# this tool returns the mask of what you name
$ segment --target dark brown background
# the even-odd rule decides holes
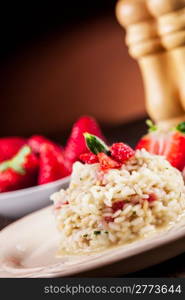
[[[114,9],[116,1],[112,0],[83,1],[73,1],[51,2],[40,7],[32,2],[28,1],[25,7],[17,1],[14,8],[2,10],[2,14],[5,18],[5,22],[1,28],[2,33],[1,42],[0,73],[1,87],[0,91],[1,107],[1,118],[0,135],[29,135],[33,133],[42,133],[51,136],[60,136],[64,135],[76,118],[82,114],[90,114],[94,116],[105,126],[110,127],[120,124],[144,114],[144,100],[142,83],[137,64],[128,55],[127,48],[124,43],[124,34],[115,17]]]

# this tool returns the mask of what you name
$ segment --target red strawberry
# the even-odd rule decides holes
[[[159,132],[155,126],[155,131],[151,131],[140,140],[136,147],[136,149],[140,149],[144,148],[149,152],[153,154],[163,155],[172,165],[173,166],[177,168],[181,171],[182,171],[185,165],[185,122],[181,122],[175,129],[168,132]]]
[[[27,184],[22,184],[24,183],[23,176],[18,173],[10,168],[3,172],[0,172],[0,192],[7,192],[16,190],[21,189],[27,186],[25,185]]]
[[[71,165],[77,160],[79,159],[80,155],[80,154],[85,153],[89,151],[86,145],[85,139],[84,138],[83,133],[87,132],[95,135],[105,140],[105,139],[101,131],[99,126],[94,118],[87,116],[83,116],[74,124],[72,129],[71,134],[68,140],[67,145],[65,149],[65,159],[69,161]]]
[[[163,151],[164,151],[165,143],[165,138],[166,134],[160,133],[156,131],[157,132],[151,132],[143,137],[141,138],[136,147],[136,150],[144,148],[145,149],[152,154],[157,154],[162,155]]]
[[[118,201],[117,201],[113,203],[112,208],[115,213],[117,210],[122,210],[125,204],[126,203],[122,200]]]
[[[0,162],[2,161],[11,159],[20,149],[22,146],[26,144],[26,140],[20,137],[8,137],[4,138],[0,138]]]
[[[86,132],[84,135],[87,147],[91,152],[92,153],[88,156],[91,157],[91,154],[96,155],[100,164],[101,169],[104,170],[114,168],[120,168],[124,162],[134,155],[135,152],[128,146],[122,143],[118,143],[113,145],[111,148],[106,145],[101,139],[94,135],[90,134]],[[93,161],[97,162],[96,161],[96,157],[93,156]]]
[[[0,164],[0,192],[6,192],[24,188],[32,186],[37,183],[36,182],[37,175],[38,169],[38,165],[39,165],[37,157],[31,152],[31,148],[26,145],[26,146],[22,147],[18,153],[10,160],[5,161]]]
[[[153,193],[151,194],[150,194],[148,199],[146,200],[149,202],[153,202],[157,200],[157,195]]]
[[[97,155],[96,155],[92,153],[84,153],[80,155],[80,160],[85,163],[90,164],[98,163],[99,161]]]
[[[107,154],[103,153],[98,153],[97,156],[100,164],[101,170],[105,170],[110,169],[119,168],[121,167],[121,163],[118,162],[110,158]]]
[[[153,124],[151,120],[147,120],[146,122],[149,127],[149,133],[141,138],[136,147],[136,150],[144,148],[145,149],[149,152],[153,154],[157,154],[162,155],[164,149],[165,143],[164,144],[166,133],[160,132],[159,132],[157,127]]]
[[[104,218],[104,219],[106,223],[113,222],[114,222],[114,218],[110,217],[112,216],[107,216],[105,217]]]
[[[65,202],[56,202],[54,205],[54,209],[57,210],[61,209],[62,207],[69,204],[69,202],[67,201]]]
[[[40,169],[38,183],[40,184],[38,185],[48,183],[59,179],[69,175],[69,172],[66,168],[64,160],[63,152],[58,150],[53,145],[49,144],[44,144],[41,146],[40,153]]]
[[[170,134],[166,143],[165,150],[164,148],[163,154],[166,158],[171,164],[173,166],[182,171],[185,165],[185,135],[179,132],[175,132]]]
[[[41,146],[44,144],[48,144],[52,145],[57,148],[62,149],[62,147],[43,136],[39,135],[34,135],[28,139],[28,145],[32,148],[33,152],[38,153],[40,153]]]
[[[133,156],[134,156],[135,152],[132,148],[127,145],[123,143],[116,143],[112,145],[110,149],[111,153],[111,157],[117,161],[123,164],[125,162]]]

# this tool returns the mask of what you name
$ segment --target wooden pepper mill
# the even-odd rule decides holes
[[[168,129],[181,121],[185,121],[185,0],[119,0],[116,9],[117,18],[122,26],[126,27],[127,33],[126,38],[126,42],[129,48],[129,52],[134,58],[138,60],[143,77],[146,96],[146,105],[148,113],[153,120],[163,129]]]

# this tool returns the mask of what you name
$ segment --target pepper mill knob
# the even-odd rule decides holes
[[[152,14],[156,17],[158,24],[158,30],[163,46],[167,49],[171,49],[183,46],[185,46],[185,0],[148,0],[148,6]]]
[[[145,0],[120,0],[117,4],[116,8],[116,12],[119,23],[127,29],[126,43],[128,46],[130,55],[135,58],[139,58],[143,56],[157,52],[163,50],[163,47],[157,32],[157,28],[155,20],[151,14],[148,8]]]
[[[167,51],[167,47],[164,38],[168,39],[166,32],[169,28],[169,24],[166,20],[174,14],[171,11],[175,9],[175,13],[182,14],[184,0],[119,0],[116,8],[116,12],[119,23],[126,28],[127,33],[126,38],[126,42],[129,48],[129,52],[133,57],[137,59],[142,73],[144,83],[146,98],[146,105],[147,111],[151,118],[163,129],[167,129],[180,121],[185,120],[185,117],[183,105],[179,98],[179,90],[177,81],[178,75],[176,71],[176,64],[173,59],[171,52]],[[181,20],[180,22],[181,26],[185,20]],[[163,26],[164,22],[164,17],[166,26]]]
[[[156,17],[169,13],[170,13],[177,10],[184,8],[185,4],[185,0],[148,0],[148,4],[147,4],[152,14]]]

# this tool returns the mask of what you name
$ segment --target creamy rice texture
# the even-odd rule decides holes
[[[66,190],[62,190],[52,195],[51,198],[54,202],[54,210],[56,217],[57,225],[61,235],[61,239],[60,250],[68,253],[75,253],[91,251],[98,251],[108,247],[120,245],[134,241],[152,234],[162,228],[167,228],[177,222],[184,212],[185,208],[185,189],[183,179],[181,174],[178,170],[174,168],[161,156],[149,154],[145,149],[137,150],[135,156],[128,161],[119,169],[111,169],[105,172],[101,171],[99,164],[83,164],[77,161],[73,166],[73,171],[69,188]]]

